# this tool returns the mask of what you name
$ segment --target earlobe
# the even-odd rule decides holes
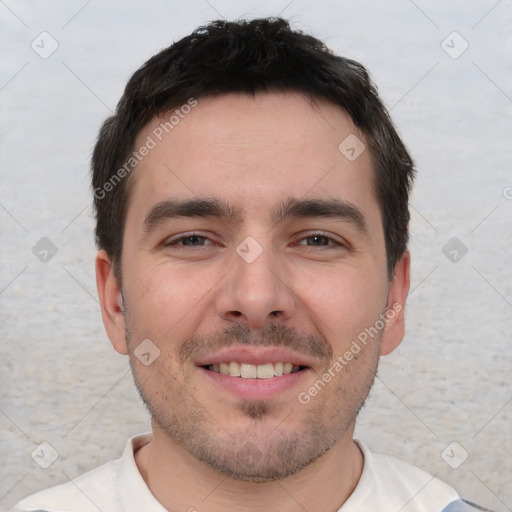
[[[410,285],[410,253],[406,250],[402,255],[400,259],[395,266],[395,273],[389,285],[388,299],[386,307],[385,326],[381,346],[381,355],[386,355],[392,352],[401,342],[404,336],[405,328],[404,316],[405,310],[405,305]]]
[[[126,355],[127,353],[126,332],[124,312],[124,306],[122,293],[115,275],[112,263],[109,257],[105,251],[101,250],[97,253],[96,262],[96,282],[101,306],[103,322],[108,336],[115,350],[120,353]]]

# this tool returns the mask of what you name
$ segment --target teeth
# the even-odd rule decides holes
[[[270,378],[274,376],[274,371],[273,364],[271,363],[261,365],[257,365],[256,370],[256,374],[257,378],[262,379],[266,379]]]
[[[209,365],[208,369],[224,375],[228,375],[234,377],[239,377],[249,379],[268,379],[276,376],[280,376],[296,372],[300,370],[300,366],[287,362],[268,363],[257,365],[244,363],[240,363],[236,361],[231,361],[227,362],[222,362],[218,364]]]
[[[240,365],[239,363],[235,361],[231,361],[228,366],[229,370],[229,375],[233,376],[234,377],[240,377],[241,375]]]
[[[219,364],[220,368],[220,373],[224,374],[225,375],[229,375],[230,373],[229,364],[224,362],[223,362]]]
[[[257,377],[257,369],[256,365],[246,364],[243,363],[239,366],[241,366],[241,377],[244,378],[253,378],[253,379]]]

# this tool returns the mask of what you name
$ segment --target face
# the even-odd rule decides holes
[[[382,220],[373,184],[372,161],[368,150],[350,160],[337,148],[349,134],[365,140],[342,109],[321,100],[315,107],[301,94],[268,93],[254,97],[234,94],[199,100],[197,105],[164,137],[157,131],[162,119],[154,119],[138,136],[136,148],[152,137],[157,143],[138,165],[131,184],[123,244],[122,264],[124,312],[112,306],[119,290],[105,256],[98,256],[98,280],[107,330],[116,350],[129,354],[136,383],[161,433],[213,468],[235,478],[261,481],[288,476],[321,457],[335,444],[352,438],[355,418],[372,385],[380,353],[390,352],[402,339],[402,312],[383,323],[385,308],[404,300],[408,283],[406,255],[398,265],[395,279],[388,281]],[[374,333],[363,345],[360,334],[372,328]]]

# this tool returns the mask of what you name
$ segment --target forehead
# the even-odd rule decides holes
[[[197,99],[197,105],[192,108],[177,109],[151,121],[138,135],[135,148],[146,146],[151,148],[138,164],[132,176],[128,216],[143,216],[149,207],[170,197],[218,197],[236,205],[245,213],[264,214],[285,198],[338,197],[356,204],[369,213],[376,213],[376,198],[373,185],[372,157],[367,149],[353,160],[353,152],[346,153],[346,140],[359,153],[366,143],[364,136],[355,126],[346,112],[330,102],[319,100],[314,104],[300,93],[267,93],[258,95],[232,94]]]

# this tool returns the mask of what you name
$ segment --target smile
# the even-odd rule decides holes
[[[306,367],[295,365],[290,362],[279,362],[259,364],[252,364],[235,361],[227,361],[204,366],[208,370],[228,376],[235,377],[239,377],[245,379],[267,379],[298,372]]]

